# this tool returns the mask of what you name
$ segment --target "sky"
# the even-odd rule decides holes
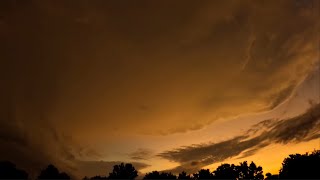
[[[319,7],[319,0],[222,0],[210,1],[178,0],[172,1],[82,0],[76,1],[34,0],[27,1],[1,0],[0,5],[0,100],[0,160],[9,160],[35,174],[47,164],[52,163],[76,177],[104,175],[111,170],[113,165],[122,162],[131,162],[141,174],[155,170],[164,170],[177,173],[183,170],[192,173],[202,168],[214,169],[222,163],[236,163],[247,160],[263,166],[265,172],[277,173],[284,158],[291,153],[302,153],[320,148],[320,128]]]

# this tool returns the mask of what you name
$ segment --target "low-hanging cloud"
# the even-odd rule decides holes
[[[174,172],[178,172],[182,170],[187,170],[193,172],[207,165],[223,161],[229,158],[235,157],[239,155],[243,158],[255,154],[258,150],[271,144],[278,143],[282,144],[306,142],[320,137],[320,104],[314,105],[303,114],[296,117],[277,121],[278,120],[265,120],[253,126],[253,127],[243,134],[228,140],[216,143],[202,145],[198,145],[180,148],[164,152],[157,155],[163,158],[173,161],[181,163],[181,165],[173,169]]]
[[[149,149],[141,148],[140,148],[135,151],[129,154],[129,158],[135,160],[146,160],[150,158],[151,156],[152,158],[153,152],[153,151]]]

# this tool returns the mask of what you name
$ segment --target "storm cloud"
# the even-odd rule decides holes
[[[48,1],[16,2],[2,1],[1,20],[3,42],[1,46],[2,61],[1,70],[5,97],[15,96],[16,104],[23,109],[35,107],[36,113],[41,113],[55,125],[66,131],[82,135],[76,137],[89,141],[90,137],[104,134],[125,133],[169,134],[202,128],[219,118],[231,117],[244,113],[259,112],[272,109],[285,100],[295,88],[313,68],[317,57],[317,15],[311,1],[300,3],[296,1],[203,1],[195,3],[191,1],[157,2],[141,1],[139,3],[110,1],[105,2],[97,1],[90,2],[80,1],[71,6],[66,2]],[[85,134],[85,128],[95,129],[96,134]],[[88,119],[92,119],[103,128],[99,128],[93,123],[89,123]],[[144,107],[149,111],[142,111],[140,107]]]
[[[167,1],[120,1],[116,0],[104,1],[92,1],[80,0],[76,2],[47,0],[19,1],[4,0],[0,2],[0,127],[1,155],[1,159],[8,158],[28,167],[28,162],[33,164],[34,169],[51,162],[64,169],[73,169],[78,161],[90,158],[94,161],[109,158],[109,154],[120,151],[125,154],[139,148],[132,145],[135,141],[131,137],[141,138],[173,135],[202,129],[220,119],[227,119],[244,114],[262,112],[272,110],[289,98],[292,93],[318,63],[319,23],[316,1],[274,0],[266,1],[236,0],[198,1],[185,0]],[[312,139],[318,135],[300,130],[297,135],[290,131],[290,137],[280,133],[287,130],[285,124],[271,124],[276,130],[268,129],[273,137],[262,134],[253,138],[243,135],[222,143],[230,147],[237,146],[227,154],[215,157],[209,157],[208,150],[217,149],[210,152],[219,153],[225,146],[218,144],[188,148],[161,154],[162,157],[185,164],[190,162],[184,154],[192,153],[192,167],[233,156],[253,147],[264,146],[263,140],[284,143],[296,140]],[[132,159],[139,159],[144,152],[130,155]],[[299,124],[307,129],[311,128],[309,124]]]

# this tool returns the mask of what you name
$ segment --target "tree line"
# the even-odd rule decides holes
[[[131,163],[122,163],[113,167],[113,171],[109,173],[109,175],[104,176],[84,177],[83,180],[112,179],[146,179],[144,180],[153,179],[188,179],[192,180],[209,179],[250,179],[254,180],[273,179],[320,179],[320,150],[315,150],[311,153],[299,154],[291,154],[283,160],[281,169],[279,170],[279,174],[266,173],[264,177],[262,166],[257,166],[254,162],[248,163],[247,161],[241,162],[237,165],[224,163],[217,167],[213,172],[208,169],[201,169],[197,172],[192,174],[183,171],[177,175],[170,172],[165,172],[153,171],[145,174],[143,178],[138,178],[138,172]],[[19,169],[12,163],[8,161],[0,161],[0,179],[30,179],[28,174],[26,171]],[[41,171],[36,179],[40,180],[43,179],[71,179],[67,173],[61,172],[53,165],[49,165]]]

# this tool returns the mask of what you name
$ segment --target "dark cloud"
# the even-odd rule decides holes
[[[136,151],[129,154],[129,158],[135,160],[146,160],[150,158],[153,154],[153,151],[149,149],[140,149],[142,148],[139,149]]]
[[[17,118],[16,110],[14,106],[9,106],[9,112],[6,112],[7,116],[2,116],[0,123],[1,128],[0,131],[0,142],[1,146],[0,153],[0,160],[9,160],[15,163],[29,172],[31,177],[35,177],[39,171],[49,164],[55,164],[58,168],[68,172],[73,176],[77,176],[74,171],[76,164],[78,158],[96,158],[100,156],[94,150],[83,147],[73,141],[71,137],[60,132],[48,123],[43,123],[39,126],[31,124],[27,124]]]
[[[241,158],[247,157],[252,155],[262,148],[274,143],[288,144],[289,143],[297,143],[309,141],[318,138],[320,135],[320,104],[316,104],[303,114],[296,117],[277,121],[278,120],[269,120],[263,121],[255,125],[243,135],[235,137],[229,140],[211,144],[189,146],[161,153],[158,156],[172,161],[181,163],[181,165],[173,169],[174,172],[178,172],[182,170],[194,171],[210,164],[225,161],[223,160],[241,155]]]
[[[26,134],[21,127],[20,128],[17,124],[13,124],[16,122],[9,122],[7,123],[1,123],[1,127],[2,127],[0,131],[0,140],[3,142],[13,143],[18,145],[25,146],[29,143],[28,142],[26,139]]]
[[[272,101],[269,107],[270,109],[274,109],[275,108],[287,99],[288,99],[293,91],[296,87],[296,84],[291,84],[293,85],[288,85],[288,87],[287,87],[282,90],[277,94],[270,97],[272,100],[273,98],[273,103]]]
[[[1,82],[5,88],[0,90],[4,99],[14,96],[17,105],[24,111],[24,121],[40,122],[42,118],[33,117],[39,114],[63,131],[75,134],[77,139],[89,143],[95,137],[119,132],[123,133],[168,134],[200,129],[219,118],[229,118],[245,113],[259,112],[272,109],[287,99],[296,86],[311,70],[315,61],[317,46],[317,18],[312,5],[304,5],[314,2],[298,3],[290,0],[280,1],[203,1],[196,3],[192,1],[157,2],[143,1],[133,3],[129,1],[77,1],[77,3],[35,0],[31,2],[9,1],[1,1],[1,37],[4,41],[1,45]],[[94,117],[94,123],[88,121]],[[94,129],[94,133],[87,129]],[[106,140],[101,138],[99,142]]]

